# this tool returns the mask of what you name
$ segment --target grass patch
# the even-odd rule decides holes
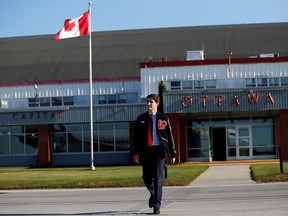
[[[251,166],[252,176],[253,180],[257,182],[258,183],[277,182],[284,182],[288,181],[288,162],[286,162],[283,164],[283,168],[284,172],[282,173],[280,173],[280,165],[279,163],[267,164],[252,164]]]
[[[67,168],[40,168],[18,167],[0,167],[0,189],[41,189],[64,188],[88,188],[111,187],[133,187],[144,186],[142,179],[142,170],[141,166],[114,166],[112,167],[96,167],[96,171],[90,171],[87,167]],[[186,186],[208,168],[208,166],[180,166],[172,165],[168,167],[168,178],[164,180],[164,186]]]

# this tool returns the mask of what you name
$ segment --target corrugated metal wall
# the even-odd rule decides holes
[[[288,96],[288,90],[283,88],[275,89],[271,89],[268,88],[264,89],[256,89],[253,93],[255,98],[258,93],[259,95],[258,101],[256,104],[254,99],[251,105],[248,99],[248,89],[224,91],[209,91],[205,92],[197,91],[176,92],[172,91],[166,93],[163,98],[164,106],[164,111],[167,113],[190,113],[213,112],[245,111],[258,110],[258,111],[265,110],[273,110],[286,109],[288,108],[288,104],[287,100]],[[219,107],[218,96],[216,95],[223,95],[221,99],[221,104]],[[206,100],[206,106],[203,105],[204,101],[203,96],[205,96]],[[192,100],[192,104],[190,104],[190,97]],[[183,102],[187,107],[183,106],[182,103]],[[236,103],[235,95],[238,100]],[[249,93],[251,98],[253,96]],[[269,94],[271,94],[271,99],[269,95]],[[274,103],[271,103],[273,99]]]
[[[89,84],[87,79],[87,83],[82,83],[84,82],[65,84],[67,83],[57,84],[44,84],[38,83],[38,97],[49,97],[70,96],[74,96],[89,95]],[[140,92],[140,88],[139,81],[128,81],[112,82],[106,81],[108,82],[93,82],[93,95],[108,94],[127,93],[136,92]],[[0,87],[0,97],[3,101],[3,99],[12,99],[31,98],[35,97],[35,93],[34,84],[31,85],[11,86],[4,87]]]
[[[227,65],[211,65],[189,66],[163,67],[141,68],[141,97],[146,97],[144,96],[153,93],[158,92],[158,85],[161,80],[165,81],[169,90],[169,81],[182,80],[198,80],[221,79],[239,79],[244,78],[267,77],[277,77],[288,76],[288,62],[267,63],[243,64],[231,64],[231,71],[229,71],[228,63],[227,61]]]
[[[42,124],[71,123],[81,123],[90,122],[90,111],[89,107],[48,107],[44,108],[35,108],[11,110],[4,110],[0,112],[0,125],[19,125]],[[146,111],[146,104],[118,104],[116,105],[101,105],[93,107],[93,112],[94,122],[111,122],[132,121],[136,119],[138,115]]]

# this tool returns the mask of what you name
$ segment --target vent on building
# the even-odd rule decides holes
[[[200,60],[204,60],[204,50],[196,50],[194,51],[186,51],[186,59],[187,61]]]

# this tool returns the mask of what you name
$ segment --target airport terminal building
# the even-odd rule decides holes
[[[170,28],[96,32],[92,33],[93,83],[93,144],[95,165],[122,165],[131,163],[130,147],[133,134],[134,122],[138,115],[146,111],[146,94],[157,93],[160,81],[165,83],[167,91],[163,94],[163,112],[169,116],[178,153],[177,157],[178,163],[186,162],[273,159],[279,158],[280,148],[284,159],[288,160],[288,100],[288,23],[272,23],[270,24],[252,24]],[[0,96],[1,100],[0,117],[0,166],[26,165],[33,166],[84,166],[90,163],[89,65],[88,38],[84,36],[77,38],[54,41],[54,35],[0,38]]]

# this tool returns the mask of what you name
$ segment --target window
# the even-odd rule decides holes
[[[74,97],[75,101],[75,106],[88,106],[89,104],[89,97],[87,96],[78,96]],[[93,97],[93,104],[95,100],[96,101],[98,101],[94,99],[94,95]]]
[[[63,105],[66,106],[74,106],[74,97],[63,97]]]
[[[62,124],[58,124],[60,125],[53,125],[52,132],[52,148],[53,152],[58,153],[63,153],[67,152],[67,126]]]
[[[90,152],[91,148],[91,139],[90,124],[61,124],[57,125],[53,125],[52,132],[52,148],[54,153],[82,152]],[[129,123],[125,122],[120,123],[109,123],[93,124],[93,148],[94,152],[106,152],[125,151],[129,151],[130,149]],[[0,142],[1,140],[1,134],[0,136]],[[1,151],[1,145],[0,148]]]
[[[121,95],[117,95],[117,99],[118,103],[126,103],[127,101],[127,95],[123,94],[119,94]]]
[[[105,95],[99,95],[98,98],[98,104],[107,104],[107,96]]]
[[[39,99],[37,98],[29,98],[28,101],[28,106],[31,107],[38,107],[39,105]]]
[[[68,152],[82,152],[82,139],[83,141],[82,134],[82,125],[78,124],[74,124],[70,125],[67,125],[68,131],[67,135],[68,137]]]
[[[288,77],[281,77],[281,86],[285,86],[288,85]]]
[[[38,150],[38,133],[37,128],[30,126],[13,126],[9,127],[0,127],[0,155],[18,155],[33,154],[37,154]]]
[[[137,93],[131,93],[127,94],[127,102],[130,103],[136,103],[138,101],[138,97]]]
[[[250,78],[246,79],[246,87],[256,87],[256,79],[254,78]]]
[[[171,90],[177,90],[181,89],[181,81],[171,81]]]
[[[276,151],[274,141],[273,127],[271,126],[255,126],[252,128],[253,146],[253,155],[256,156],[271,155],[275,155],[276,153]]]
[[[197,80],[199,81],[194,81],[194,89],[203,89],[204,87],[204,80]]]
[[[182,85],[183,83],[183,89],[193,89],[193,81],[183,81]]]
[[[108,104],[116,104],[117,100],[116,102],[116,95],[108,95]]]
[[[99,135],[100,151],[114,151],[114,141],[115,143],[114,136],[114,129],[113,124],[99,124]]]
[[[46,106],[51,106],[51,104],[50,99],[52,98],[39,98],[40,102],[40,105],[41,107]]]
[[[216,80],[206,80],[206,88],[216,88]]]
[[[5,155],[9,154],[10,137],[9,134],[10,134],[10,130],[9,127],[7,127],[3,126],[5,127],[0,127],[0,155],[7,154]]]
[[[28,106],[31,107],[35,107],[64,106],[89,106],[90,102],[90,96],[66,96],[64,97],[57,97],[29,98],[28,101]],[[93,95],[93,105],[104,104],[112,104],[135,103],[138,101],[138,97],[137,93],[123,93],[119,94],[99,95]],[[9,103],[13,102],[14,103],[10,106],[14,108],[25,107],[27,106],[27,99],[22,100],[16,99],[18,100],[10,100]],[[7,106],[8,106],[8,101],[3,102],[2,100],[2,107],[0,107],[0,108],[4,108],[4,106],[6,102]]]
[[[268,79],[266,78],[257,78],[257,85],[260,86],[268,86]]]
[[[52,97],[52,106],[62,106],[62,97]]]
[[[279,86],[280,82],[279,83],[279,78],[277,77],[271,77],[273,78],[269,78],[269,86]]]
[[[38,128],[34,126],[25,126],[25,138],[26,154],[37,154],[38,152]]]
[[[91,150],[91,134],[90,129],[91,125],[89,124],[83,124],[83,136],[84,152],[90,152]],[[98,145],[99,141],[98,134],[98,126],[99,125],[95,124],[93,126],[93,150],[94,152],[98,152],[99,150]]]
[[[128,151],[130,149],[129,132],[129,124],[125,123],[116,123],[115,126],[115,139],[116,151]]]

